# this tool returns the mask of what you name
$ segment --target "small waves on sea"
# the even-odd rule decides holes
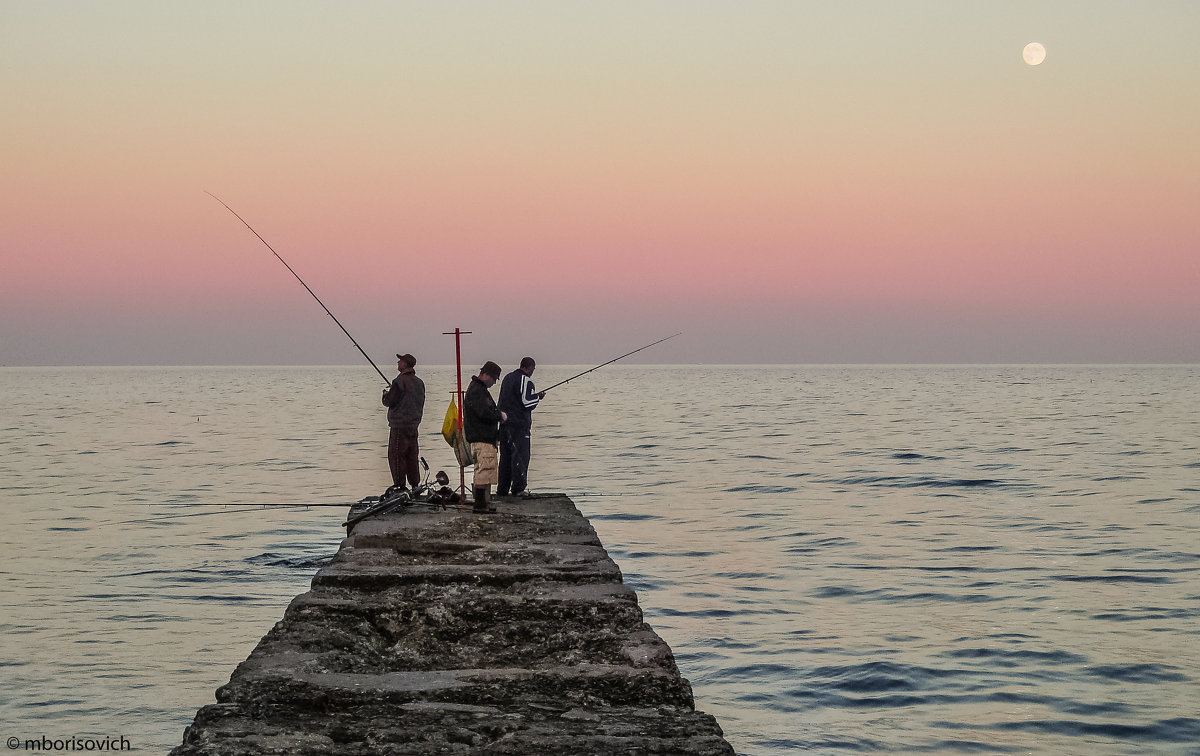
[[[796,752],[1197,753],[1200,679],[1200,373],[1196,368],[870,367],[657,368],[615,365],[550,394],[534,414],[531,487],[568,493],[590,520],[696,692],[697,707],[716,716],[738,753],[766,756]],[[0,544],[11,556],[3,565],[6,698],[0,698],[0,718],[35,728],[102,734],[138,723],[137,747],[161,752],[178,743],[183,728],[338,546],[344,509],[265,506],[353,501],[386,487],[385,436],[374,380],[357,369],[133,368],[3,372],[8,408],[0,443],[4,498]],[[432,468],[454,469],[451,456],[430,402],[421,442]],[[544,365],[537,376],[546,385],[579,371]],[[450,370],[424,369],[428,387],[453,385]]]
[[[757,534],[768,543],[754,552],[746,541],[715,550],[610,549],[641,597],[650,623],[671,642],[705,709],[716,713],[742,753],[782,753],[790,750],[851,751],[1126,753],[1186,752],[1200,740],[1200,721],[1181,705],[1197,688],[1197,663],[1190,645],[1197,638],[1200,598],[1183,587],[1195,584],[1195,572],[1129,574],[1101,566],[1114,555],[1078,550],[1028,563],[1033,554],[1010,545],[934,547],[912,556],[862,537],[828,536],[809,530]],[[1079,572],[1067,573],[1055,562],[1075,560]],[[663,522],[660,531],[687,525]],[[1190,564],[1194,554],[1172,557]]]
[[[587,490],[623,490],[625,495],[577,498],[640,598],[648,620],[671,645],[703,708],[718,717],[739,754],[881,751],[965,753],[1193,753],[1200,742],[1200,718],[1189,702],[1200,696],[1200,556],[1193,460],[1200,426],[1182,407],[1198,409],[1196,389],[1177,372],[1093,371],[1070,377],[1067,369],[764,369],[745,372],[735,405],[692,385],[658,393],[697,401],[633,404],[631,424],[647,430],[638,439],[657,456],[604,454],[612,439],[585,433],[580,438],[606,465],[578,465]],[[1146,406],[1126,393],[1162,382],[1156,401]]]
[[[328,471],[319,464],[331,460],[322,430],[305,438],[272,425],[266,391],[230,392],[230,385],[258,384],[263,388],[280,378],[238,369],[63,369],[0,371],[7,402],[20,422],[0,436],[0,489],[6,505],[0,513],[0,547],[8,554],[1,569],[0,630],[6,640],[3,666],[7,693],[0,697],[0,718],[13,733],[90,736],[124,733],[137,750],[162,753],[179,743],[184,728],[300,591],[341,540],[339,510],[266,509],[262,505],[346,496],[357,489],[344,483],[362,463],[334,458],[341,471]],[[53,408],[63,395],[72,397],[69,413]],[[326,419],[334,429],[343,418],[334,413]],[[145,400],[154,395],[170,395],[171,401]],[[318,399],[337,406],[338,396]]]

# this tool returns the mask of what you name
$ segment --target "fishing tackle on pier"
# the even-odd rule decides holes
[[[425,479],[421,484],[410,491],[401,485],[395,485],[388,488],[381,497],[366,497],[351,509],[352,513],[342,525],[347,528],[347,536],[351,533],[355,525],[367,518],[398,510],[402,511],[413,504],[420,503],[432,504],[434,508],[446,509],[449,504],[459,504],[461,500],[460,496],[448,487],[449,479],[445,471],[438,471],[433,482],[429,481],[429,465],[422,456],[419,461],[425,472]],[[365,508],[354,513],[354,509],[361,506]]]

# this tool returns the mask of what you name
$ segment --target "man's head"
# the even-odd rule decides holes
[[[480,369],[479,377],[485,384],[489,388],[498,380],[501,374],[501,367],[492,361],[487,361]]]
[[[520,363],[520,370],[527,376],[531,376],[535,370],[536,364],[533,358],[528,356],[523,358]]]
[[[414,355],[408,354],[397,354],[398,364],[398,368],[401,370],[414,368],[416,363]]]

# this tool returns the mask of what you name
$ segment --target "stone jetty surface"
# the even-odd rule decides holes
[[[330,563],[316,573],[310,591],[294,599],[282,618],[217,692],[217,702],[200,709],[173,756],[260,754],[575,754],[734,754],[714,717],[695,710],[691,686],[680,674],[669,646],[644,622],[638,601],[588,522],[565,495],[551,495],[525,501],[500,501],[498,515],[476,515],[464,508],[437,510],[425,505],[359,523]]]

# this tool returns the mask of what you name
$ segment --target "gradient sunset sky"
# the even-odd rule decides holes
[[[356,364],[362,359],[338,328],[261,243],[206,191],[227,201],[289,262],[386,371],[396,350],[413,352],[424,365],[453,363],[452,328],[470,329],[463,355],[510,365],[527,352],[544,364],[592,364],[679,330],[685,334],[637,357],[643,361],[689,363],[1200,362],[1200,2],[1021,1],[677,2],[72,2],[0,0],[0,365],[145,364]],[[1020,53],[1031,40],[1046,46],[1046,62],[1027,66]]]

